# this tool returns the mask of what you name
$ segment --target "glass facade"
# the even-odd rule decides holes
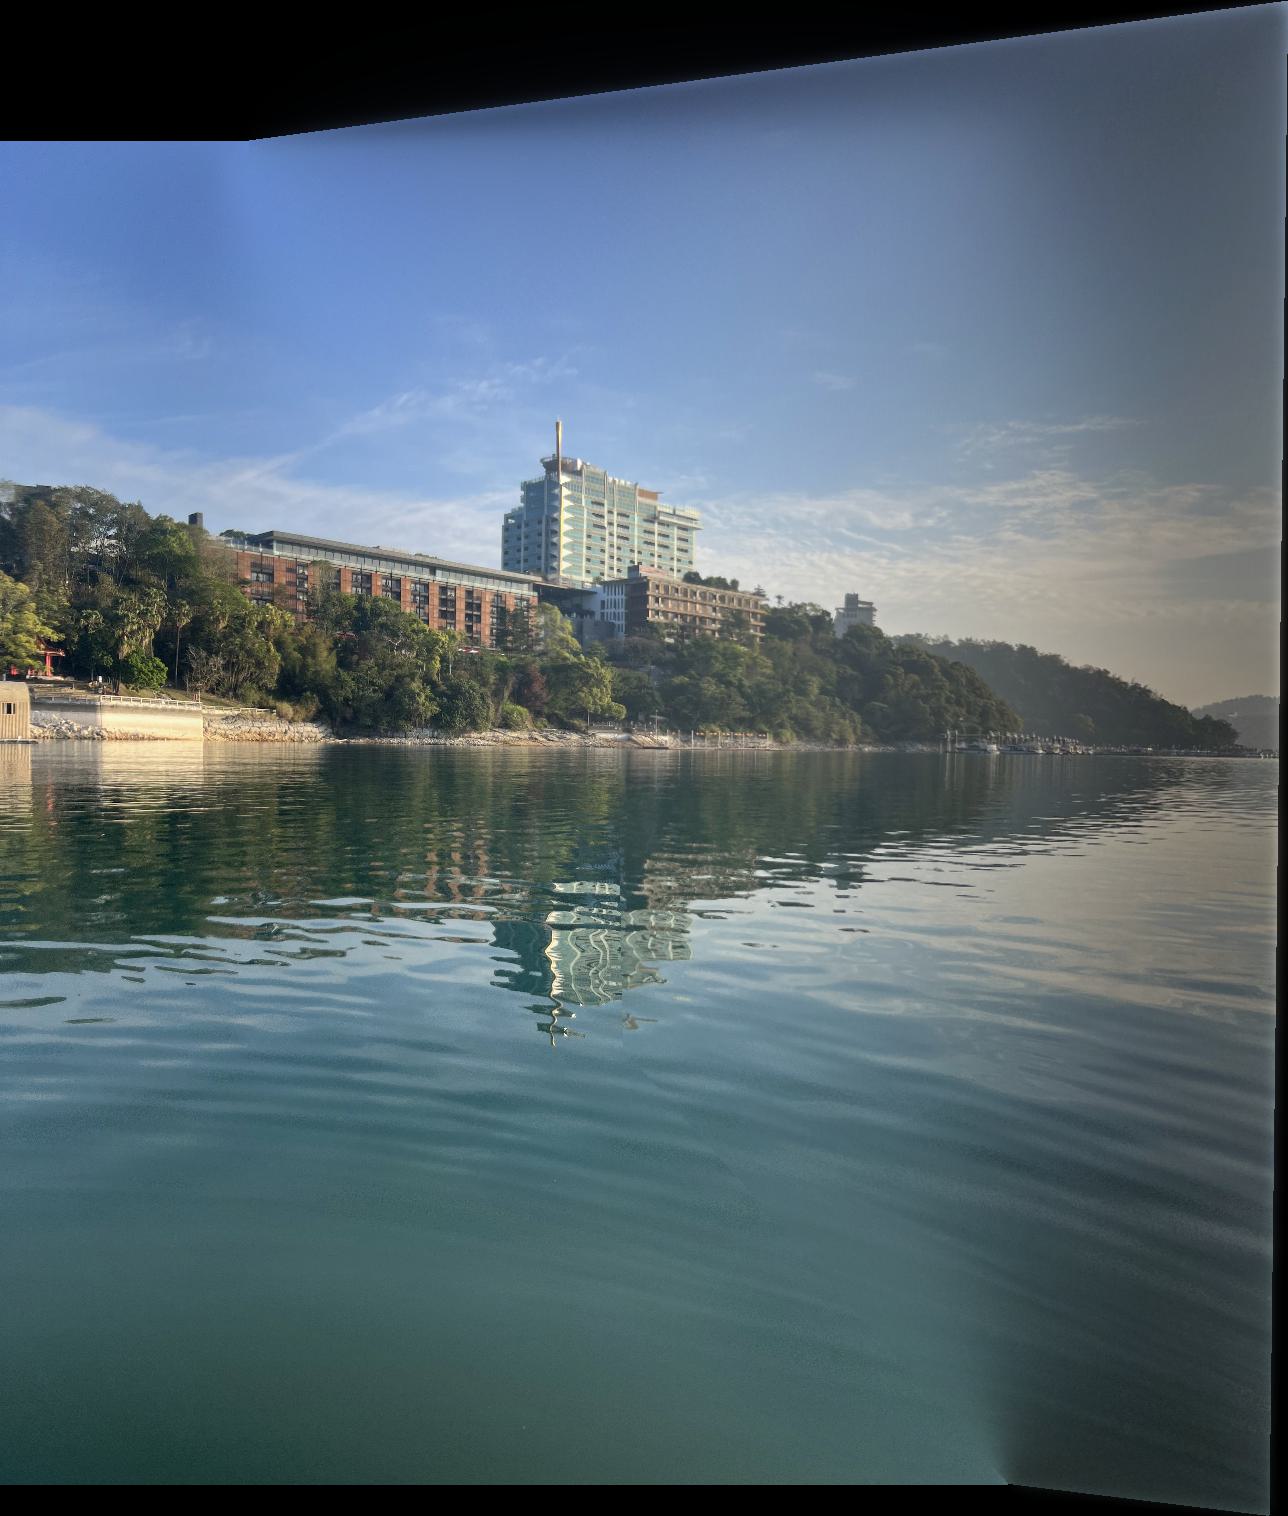
[[[505,515],[502,531],[502,561],[506,570],[587,585],[623,576],[632,564],[658,568],[680,576],[693,568],[699,516],[695,509],[662,505],[655,492],[641,489],[637,484],[611,476],[577,458],[563,458],[561,475],[557,478],[554,458],[544,459],[545,476],[521,484],[521,504]]]

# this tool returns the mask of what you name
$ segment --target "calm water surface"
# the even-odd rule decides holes
[[[1007,1481],[1262,1511],[1267,1504],[1276,764],[1195,760],[342,749],[303,751],[72,744],[0,751],[0,1323],[0,1478],[9,1481]]]

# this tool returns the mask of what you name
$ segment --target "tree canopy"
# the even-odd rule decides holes
[[[657,638],[634,638],[608,645],[615,694],[635,720],[659,715],[671,726],[682,729],[768,732],[782,739],[850,743],[865,739],[888,741],[936,741],[951,726],[1001,731],[1014,729],[1016,716],[971,669],[920,650],[901,647],[875,628],[855,627],[838,640],[830,613],[810,603],[775,607],[766,616],[766,635],[758,647],[749,640],[695,638],[671,644]]]
[[[42,666],[41,644],[54,638],[55,632],[40,619],[34,596],[28,586],[0,571],[0,671],[13,667],[25,670]]]
[[[918,634],[897,638],[901,645],[966,664],[1017,711],[1021,729],[1040,735],[1066,735],[1105,745],[1220,750],[1238,746],[1238,735],[1228,722],[1198,715],[1168,701],[1144,685],[1117,677],[1105,669],[1086,666],[1076,667],[1058,655],[999,641],[952,640]]]

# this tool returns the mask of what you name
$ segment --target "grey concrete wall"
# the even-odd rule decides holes
[[[183,740],[202,740],[203,721],[201,708],[194,706],[102,697],[78,698],[61,693],[41,692],[32,700],[32,721],[35,726],[68,722],[87,730],[99,729],[118,735]]]

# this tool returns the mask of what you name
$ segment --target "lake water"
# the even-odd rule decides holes
[[[1199,760],[231,747],[63,744],[0,751],[0,1480],[75,1482],[1014,1482],[1249,1510],[1267,1509],[1276,763]]]

